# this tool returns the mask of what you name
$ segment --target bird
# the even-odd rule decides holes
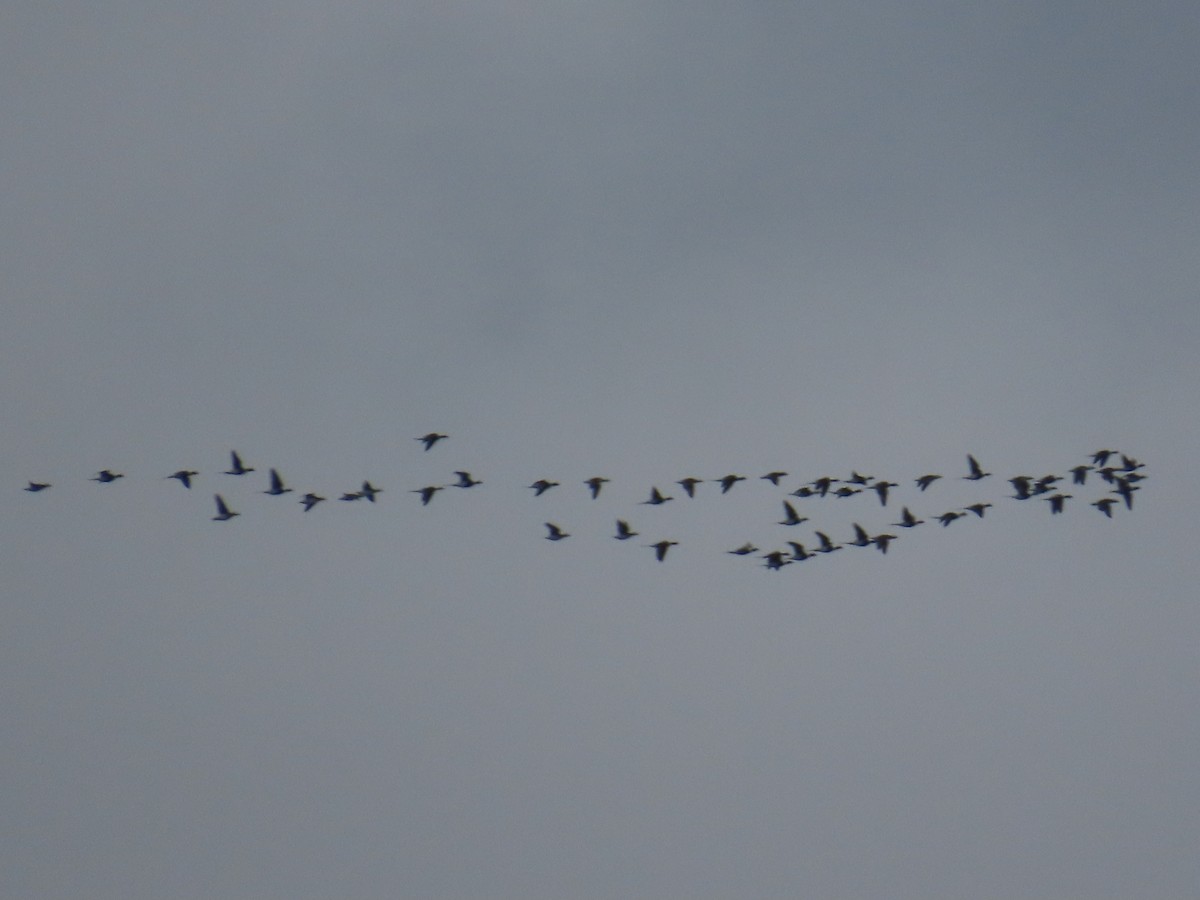
[[[1137,469],[1144,468],[1144,464],[1140,463],[1136,459],[1121,453],[1122,463],[1122,471],[1131,472]]]
[[[430,485],[419,489],[415,489],[409,492],[418,493],[421,498],[422,505],[428,505],[431,500],[438,490],[442,490],[444,486],[434,486]]]
[[[282,479],[275,468],[270,468],[270,473],[271,487],[267,490],[262,492],[276,497],[293,490],[285,487]]]
[[[856,471],[852,470],[850,478],[847,479],[847,483],[868,486],[873,479],[873,476],[866,476],[862,475]]]
[[[303,498],[299,502],[304,506],[304,512],[310,511],[317,503],[322,502],[327,499],[311,492],[305,494]]]
[[[1095,452],[1092,456],[1092,463],[1096,466],[1100,467],[1105,466],[1109,457],[1113,455],[1116,451],[1104,449]]]
[[[742,480],[746,480],[744,476],[733,474],[729,474],[718,480],[721,485],[721,493],[725,494],[731,489],[733,485]]]
[[[1032,478],[1028,476],[1018,476],[1013,478],[1008,479],[1016,492],[1013,498],[1022,500],[1027,499],[1031,496]]]
[[[244,465],[239,455],[236,451],[231,451],[231,468],[225,472],[225,474],[234,475],[243,475],[256,470],[252,467],[248,467]]]
[[[882,507],[887,505],[888,494],[889,488],[898,486],[898,484],[885,481],[878,481],[871,487],[876,491]]]
[[[595,476],[588,479],[584,482],[589,488],[592,500],[597,498],[604,483],[607,483],[610,479],[600,476]]]
[[[880,534],[875,536],[871,539],[877,548],[884,554],[886,554],[888,545],[891,541],[896,539],[896,535],[888,534]]]
[[[682,487],[689,498],[694,498],[696,485],[702,483],[702,479],[691,477],[686,477],[675,482]]]
[[[935,481],[941,478],[943,476],[936,474],[926,474],[915,479],[915,483],[918,485],[919,489],[923,492]]]
[[[616,527],[617,533],[614,535],[615,539],[625,541],[639,534],[632,530],[629,525],[625,520],[619,519],[616,522]]]
[[[792,561],[799,562],[811,558],[811,554],[807,552],[803,544],[793,541],[787,542],[792,549]]]
[[[364,480],[361,487],[360,495],[370,502],[374,503],[376,494],[383,492],[382,490],[371,485],[369,481]]]
[[[542,478],[528,486],[535,491],[535,496],[540,496],[546,491],[555,486],[558,486],[559,482],[550,481]]]
[[[855,494],[862,493],[862,489],[858,489],[852,488],[847,485],[845,485],[833,493],[840,498],[846,498]]]
[[[862,547],[870,545],[872,540],[865,530],[857,523],[853,523],[855,534],[855,539],[849,543],[852,545]]]
[[[461,488],[469,488],[483,483],[481,481],[473,478],[469,472],[459,470],[455,470],[454,474],[458,476],[458,481],[454,486]]]
[[[972,455],[968,454],[967,458],[970,471],[969,476],[963,476],[964,480],[979,480],[992,474],[984,472],[977,461]]]
[[[552,541],[558,541],[566,538],[571,535],[565,532],[557,525],[550,522],[543,523],[548,531],[546,539]]]
[[[1084,485],[1086,481],[1087,472],[1093,469],[1093,466],[1087,465],[1079,465],[1068,470],[1072,473],[1073,479],[1073,484],[1080,485]]]
[[[429,450],[440,440],[448,438],[449,435],[432,432],[420,437],[414,439],[423,443],[425,451]]]
[[[677,546],[679,542],[671,540],[660,540],[659,542],[647,546],[655,550],[656,560],[661,563],[664,560],[668,550],[672,546]]]
[[[815,495],[816,491],[811,487],[807,485],[804,485],[791,492],[790,495],[800,498],[807,498]]]
[[[1073,496],[1068,494],[1057,493],[1045,499],[1051,504],[1051,513],[1056,514],[1063,513],[1065,501]]]
[[[1112,507],[1118,502],[1116,498],[1112,497],[1106,497],[1094,502],[1090,504],[1096,507],[1108,518],[1112,518]]]
[[[354,501],[362,499],[363,495],[361,492],[345,492],[339,499],[342,501]]]
[[[641,502],[641,505],[659,505],[674,499],[671,497],[662,495],[660,491],[656,487],[652,487],[651,493],[649,499]]]
[[[106,469],[99,472],[89,480],[92,480],[101,483],[111,483],[120,478],[125,476],[121,473],[114,473],[107,469]]]
[[[994,504],[979,502],[964,508],[964,511],[969,511],[975,513],[978,517],[983,518],[985,510],[992,507]]]
[[[924,520],[918,519],[913,515],[907,507],[902,508],[901,522],[893,524],[899,527],[911,528],[924,523]]]
[[[953,511],[949,511],[938,516],[937,517],[942,526],[946,527],[955,520],[962,517],[965,514]]]
[[[176,479],[187,489],[191,489],[191,478],[199,474],[198,472],[191,470],[181,469],[164,478],[166,479]]]
[[[744,556],[757,552],[758,548],[751,543],[747,542],[739,547],[725,552],[735,555]]]
[[[777,571],[785,565],[791,564],[792,560],[787,558],[784,552],[776,550],[766,554],[762,557],[767,561],[763,564],[767,569]]]
[[[823,532],[817,531],[815,533],[821,545],[815,552],[828,553],[841,549],[841,545],[837,545],[833,544],[827,534]]]
[[[240,514],[229,509],[227,505],[219,493],[214,495],[217,511],[217,515],[211,518],[214,521],[227,521]]]
[[[1140,489],[1137,485],[1132,485],[1127,481],[1123,479],[1118,479],[1117,487],[1114,491],[1123,499],[1128,510],[1132,510],[1132,496],[1133,492]]]
[[[51,487],[51,483],[47,483],[30,481],[24,490],[28,492],[34,493],[42,491]]]
[[[831,487],[837,480],[827,476],[823,476],[810,483],[819,493],[820,497],[825,497]]]
[[[763,566],[769,570],[777,571],[786,565],[791,564],[792,559],[788,558],[786,552],[777,550],[761,555],[765,561]]]
[[[786,526],[792,526],[800,524],[809,520],[808,518],[799,516],[796,510],[792,504],[786,500],[782,502],[785,512],[785,519],[777,523]]]
[[[788,475],[788,473],[783,471],[773,471],[760,476],[761,480],[768,480],[775,486],[779,486],[780,479]]]

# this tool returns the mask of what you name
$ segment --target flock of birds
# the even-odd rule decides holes
[[[1089,504],[1110,519],[1116,509],[1132,510],[1134,494],[1146,477],[1144,464],[1124,453],[1106,449],[1094,452],[1087,461],[1067,469],[1065,474],[1019,475],[1006,479],[1013,489],[1011,499],[1019,501],[1041,500],[1048,503],[1050,514],[1061,514],[1075,495],[1063,492],[1063,485],[1080,486],[1099,483],[1105,485],[1104,495]],[[845,479],[825,475],[799,485],[782,499],[783,518],[775,524],[789,529],[811,521],[800,510],[801,502],[824,498],[846,499],[859,495],[874,495],[883,508],[900,483],[852,472]],[[873,535],[855,522],[853,538],[840,545],[825,532],[816,529],[808,545],[792,539],[780,542],[787,547],[763,551],[751,541],[727,551],[731,555],[760,559],[769,571],[838,551],[845,546],[874,547],[885,554],[898,535],[884,531]],[[750,478],[736,473],[713,479],[685,477],[674,482],[688,499],[694,499],[701,484],[714,483],[722,496]],[[484,483],[465,470],[455,470],[456,481],[410,489],[424,506],[431,504],[438,492],[448,488],[471,489]],[[981,519],[994,504],[982,501],[929,516],[944,528],[958,520],[974,516]],[[375,501],[383,490],[365,479],[358,489],[341,493],[340,502]],[[261,493],[277,497],[294,492],[275,467],[268,469],[269,486]],[[957,477],[975,483],[992,477],[972,455],[967,454],[967,474]],[[258,470],[245,464],[237,451],[230,451],[230,467],[222,474],[241,478]],[[240,515],[216,492],[214,521],[227,522]],[[190,490],[200,472],[182,468],[164,477]],[[627,519],[617,518],[613,538],[626,542],[640,536]],[[910,529],[927,523],[904,505],[894,528]],[[659,506],[676,499],[653,485],[640,505]],[[545,521],[545,539],[554,543],[572,537],[559,523]],[[609,478],[595,475],[582,481],[592,500],[598,499]],[[921,496],[944,476],[928,472],[911,480]],[[664,539],[643,546],[653,550],[659,563],[679,541]],[[527,485],[538,498],[562,484],[544,477]],[[310,490],[298,499],[305,514],[328,499]],[[435,431],[416,438],[427,452],[449,436]],[[105,468],[89,479],[101,484],[112,484],[126,476]],[[776,470],[757,477],[779,489],[790,474]],[[53,487],[49,481],[29,481],[24,491],[37,494]]]

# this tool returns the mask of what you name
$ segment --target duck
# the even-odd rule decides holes
[[[799,562],[809,559],[812,555],[805,548],[803,544],[793,541],[787,542],[792,549],[792,561]]]
[[[1062,513],[1064,509],[1065,501],[1073,496],[1068,494],[1057,493],[1045,499],[1050,503],[1051,513],[1056,514]]]
[[[214,521],[227,521],[240,514],[234,511],[230,510],[220,494],[215,494],[214,497],[217,510],[217,515],[211,518]]]
[[[89,480],[107,484],[125,476],[121,473],[114,473],[107,469],[106,469],[99,472]]]
[[[918,485],[919,489],[923,492],[935,481],[943,477],[938,474],[926,474],[915,479],[915,483]]]
[[[765,561],[764,566],[769,570],[777,571],[785,565],[791,564],[792,560],[787,558],[785,552],[776,550],[763,555]]]
[[[967,476],[963,476],[963,480],[971,480],[976,481],[991,475],[989,472],[984,472],[973,455],[968,454],[967,457],[970,474]]]
[[[165,477],[165,480],[174,479],[179,481],[186,489],[191,489],[191,479],[199,474],[197,471],[191,470],[181,469]]]
[[[256,470],[252,467],[248,467],[244,465],[239,455],[236,451],[231,451],[231,468],[225,472],[225,474],[241,476]]]
[[[361,492],[346,492],[338,499],[342,501],[354,501],[362,499],[363,495]]]
[[[814,532],[818,539],[821,546],[815,550],[815,552],[826,553],[830,553],[842,548],[838,545],[833,544],[827,534],[823,532],[817,531]]]
[[[561,527],[551,522],[547,522],[543,525],[549,530],[546,539],[552,541],[558,541],[566,538],[571,535],[562,530]]]
[[[448,438],[449,435],[432,432],[420,437],[414,439],[423,443],[425,452],[429,450],[439,441]]]
[[[862,493],[862,489],[858,489],[852,488],[847,485],[845,485],[834,492],[835,496],[843,499],[857,494]]]
[[[660,491],[656,487],[652,487],[649,499],[641,502],[641,505],[660,505],[673,499],[672,497],[662,495]]]
[[[588,479],[584,482],[589,488],[592,499],[597,499],[603,484],[607,483],[610,479],[600,476],[595,476]]]
[[[632,530],[628,523],[625,520],[619,519],[616,522],[616,530],[615,539],[623,541],[638,535],[638,532]]]
[[[431,485],[419,489],[415,489],[409,492],[417,493],[420,495],[422,506],[428,505],[438,490],[443,490],[443,486],[437,485]]]
[[[659,542],[647,546],[655,550],[655,554],[657,562],[662,562],[671,546],[677,546],[679,542],[671,540],[660,540]]]
[[[902,508],[901,522],[893,524],[899,527],[910,528],[924,523],[924,520],[918,519],[911,513],[907,506]]]
[[[1074,485],[1084,485],[1086,482],[1087,472],[1092,470],[1093,466],[1082,464],[1074,467],[1069,470],[1072,475]]]
[[[855,484],[863,486],[868,486],[873,479],[873,476],[866,476],[862,475],[853,469],[850,476],[847,480],[847,483],[851,484]]]
[[[703,482],[702,478],[686,477],[675,482],[682,487],[689,498],[694,498],[696,485]]]
[[[803,517],[799,515],[793,505],[786,500],[782,502],[785,513],[785,519],[777,523],[786,526],[794,526],[810,520],[807,517]]]
[[[822,476],[810,483],[812,487],[818,492],[821,497],[825,497],[831,487],[838,480],[827,476]]]
[[[877,482],[871,486],[878,496],[882,506],[887,506],[889,487],[897,487],[898,483],[892,483],[884,480]]]
[[[481,481],[473,478],[470,472],[459,470],[455,470],[454,474],[458,477],[458,481],[454,486],[461,488],[469,488],[483,483]]]
[[[1108,518],[1112,518],[1112,507],[1118,502],[1116,498],[1112,497],[1105,497],[1090,504],[1096,507]]]
[[[965,514],[954,511],[949,511],[936,517],[944,528],[946,527],[955,520],[962,517]]]
[[[323,502],[326,498],[320,496],[312,492],[310,492],[305,494],[303,498],[299,501],[304,507],[304,512],[308,512],[316,505],[320,502]]]
[[[1106,465],[1107,461],[1116,451],[1104,449],[1105,450],[1099,450],[1092,454],[1092,464],[1098,467],[1102,467]]]
[[[897,535],[887,534],[875,535],[871,540],[880,551],[882,553],[886,555],[888,546],[891,541],[897,539]]]
[[[871,537],[867,533],[858,523],[853,523],[855,534],[855,539],[849,543],[853,546],[864,547],[870,545],[872,541]]]
[[[270,488],[262,492],[270,495],[277,496],[293,491],[292,489],[285,487],[282,479],[275,468],[269,469],[271,485]]]
[[[772,485],[777,486],[779,485],[781,479],[787,476],[788,472],[776,470],[760,476],[760,479],[770,481]]]
[[[535,491],[535,496],[540,496],[551,488],[559,485],[558,482],[551,481],[544,479],[540,479],[528,486]]]
[[[747,480],[744,476],[734,474],[730,474],[723,477],[718,480],[721,485],[721,493],[724,494],[728,492],[738,481]]]
[[[980,503],[971,504],[963,510],[972,512],[978,517],[983,518],[985,510],[993,507],[993,504],[980,502]]]

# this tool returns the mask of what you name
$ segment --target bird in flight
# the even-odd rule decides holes
[[[898,484],[885,481],[878,481],[871,486],[876,492],[880,500],[881,506],[886,506],[888,497],[889,488],[898,486]]]
[[[662,562],[665,558],[666,554],[670,547],[678,545],[678,541],[668,540],[662,540],[647,547],[654,549],[657,561]]]
[[[557,525],[550,522],[543,523],[548,531],[546,539],[552,541],[558,541],[566,538],[571,535],[565,532]]]
[[[236,451],[231,451],[231,468],[224,473],[231,475],[243,475],[256,470],[252,467],[248,467],[244,465],[239,455]]]
[[[604,484],[611,480],[601,476],[594,476],[584,481],[589,488],[592,500],[597,498]]]
[[[114,473],[107,469],[97,472],[97,475],[92,477],[91,480],[101,483],[111,483],[120,478],[125,476],[121,473]]]
[[[616,520],[616,530],[615,539],[624,541],[638,535],[638,532],[632,530],[627,521],[620,519]]]
[[[871,540],[881,552],[881,553],[886,554],[889,543],[896,539],[896,535],[888,534],[880,534],[873,537]]]
[[[973,455],[968,454],[967,458],[970,471],[969,476],[963,476],[964,480],[979,480],[992,474],[988,472],[984,472]]]
[[[744,476],[733,474],[729,474],[718,480],[721,485],[721,493],[724,494],[728,492],[738,481],[746,480]]]
[[[1084,485],[1086,481],[1087,472],[1093,469],[1093,466],[1087,465],[1078,465],[1069,470],[1073,477],[1073,484],[1080,485]]]
[[[862,547],[872,544],[872,539],[862,527],[858,523],[853,523],[855,534],[855,539],[849,543],[852,545]]]
[[[936,474],[927,474],[915,479],[915,481],[921,491],[923,492],[935,481],[941,478],[943,476]]]
[[[420,495],[423,506],[428,505],[431,500],[438,490],[442,490],[444,486],[436,485],[438,486],[431,485],[419,489],[415,489],[409,492],[417,493]]]
[[[304,508],[304,512],[310,511],[316,504],[325,500],[326,499],[312,492],[308,492],[300,501]]]
[[[1031,492],[1032,488],[1032,478],[1028,476],[1017,476],[1008,480],[1016,492],[1013,498],[1021,500],[1028,499],[1032,496]]]
[[[893,524],[899,527],[911,528],[924,523],[924,520],[917,519],[910,511],[907,506],[902,508],[901,522]]]
[[[362,499],[363,495],[361,492],[345,492],[339,499],[342,501],[354,501]]]
[[[704,480],[692,477],[688,477],[679,480],[676,483],[682,486],[689,498],[694,498],[695,494],[695,487]]]
[[[793,541],[787,542],[792,549],[792,561],[799,562],[811,558],[811,554],[807,552],[803,544]]]
[[[1133,492],[1140,489],[1137,485],[1131,485],[1126,479],[1117,479],[1118,483],[1115,492],[1122,497],[1128,510],[1132,510],[1132,498]]]
[[[1112,497],[1106,497],[1091,504],[1096,507],[1108,518],[1112,518],[1112,507],[1117,503],[1117,499]]]
[[[461,488],[469,488],[483,483],[482,481],[474,479],[470,473],[462,470],[455,470],[454,474],[458,477],[458,481],[454,486]]]
[[[727,553],[735,555],[744,556],[757,552],[758,548],[751,543],[747,542],[741,546],[732,550],[726,551]]]
[[[282,479],[275,468],[270,468],[270,477],[271,485],[269,489],[262,492],[274,496],[278,496],[291,491],[293,489],[285,487]]]
[[[545,479],[541,479],[528,486],[535,491],[535,496],[540,496],[546,491],[555,486],[558,486],[559,482],[550,481]]]
[[[229,509],[227,505],[220,494],[215,494],[214,497],[217,509],[217,514],[211,519],[215,521],[227,521],[240,514]]]
[[[177,480],[186,488],[191,489],[191,479],[200,473],[192,470],[181,469],[166,477],[166,479],[173,479]]]
[[[370,502],[374,503],[377,494],[383,492],[382,489],[376,488],[368,481],[364,480],[361,487],[360,496],[364,497]]]
[[[786,558],[785,552],[776,550],[766,554],[762,557],[766,560],[764,566],[769,570],[777,571],[785,565],[790,564],[793,560]]]
[[[651,493],[649,499],[641,502],[641,505],[659,505],[674,499],[671,497],[662,495],[656,487],[652,487]]]
[[[800,524],[809,520],[808,518],[799,516],[794,506],[786,500],[782,502],[785,512],[785,519],[777,524],[788,526],[792,526]]]
[[[788,473],[783,471],[773,471],[759,477],[762,479],[770,481],[774,486],[778,486],[781,479],[787,476]]]
[[[24,490],[28,492],[35,493],[42,491],[51,487],[51,483],[46,483],[30,481]]]
[[[983,519],[985,510],[993,506],[993,504],[980,502],[981,503],[976,503],[964,508],[964,511],[968,511],[972,512],[979,517]]]
[[[414,439],[423,443],[425,451],[429,450],[439,441],[448,438],[449,435],[431,432],[423,436]]]
[[[1057,493],[1049,497],[1045,498],[1051,505],[1051,514],[1057,514],[1062,513],[1064,509],[1065,501],[1073,496],[1068,494]]]
[[[841,545],[837,545],[833,544],[827,534],[823,532],[817,531],[815,533],[819,541],[821,546],[815,550],[815,552],[828,553],[841,549]]]
[[[955,520],[962,517],[964,513],[949,511],[936,517],[943,527],[946,527]]]

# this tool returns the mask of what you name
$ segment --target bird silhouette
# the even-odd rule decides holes
[[[603,484],[607,483],[610,479],[600,476],[595,476],[588,479],[584,482],[589,488],[592,499],[597,499]]]
[[[962,517],[964,514],[959,512],[949,511],[936,517],[943,527],[946,527],[955,520]]]
[[[1132,498],[1133,492],[1140,489],[1137,485],[1132,485],[1127,481],[1123,479],[1119,479],[1115,491],[1124,501],[1127,509],[1132,510]]]
[[[262,492],[274,496],[278,496],[293,490],[285,486],[282,479],[275,468],[270,468],[270,480],[271,484],[269,489]]]
[[[872,541],[871,537],[867,533],[858,523],[853,523],[855,534],[855,540],[848,542],[853,546],[857,546],[862,547],[870,545]]]
[[[1126,472],[1131,472],[1140,468],[1144,468],[1144,464],[1140,463],[1136,459],[1121,453],[1122,465],[1122,470]]]
[[[738,481],[747,480],[744,476],[733,474],[729,474],[718,480],[721,485],[721,493],[724,494],[728,492]]]
[[[992,474],[988,472],[984,472],[973,455],[968,454],[967,458],[970,471],[969,476],[963,476],[964,480],[979,480]]]
[[[758,548],[751,543],[747,542],[741,546],[732,550],[726,551],[727,553],[735,555],[744,556],[757,552]]]
[[[616,522],[616,529],[617,533],[614,535],[615,539],[624,541],[638,535],[638,532],[632,530],[629,525],[625,520],[619,519]]]
[[[1112,518],[1112,507],[1118,502],[1116,498],[1110,497],[1106,497],[1094,502],[1090,504],[1096,507],[1108,518]]]
[[[671,497],[662,495],[656,487],[652,487],[651,493],[649,499],[641,502],[641,505],[659,505],[674,499]]]
[[[816,490],[821,497],[825,497],[831,487],[837,480],[827,476],[822,476],[810,483]]]
[[[345,492],[339,499],[342,501],[354,501],[362,499],[363,495],[361,492]]]
[[[986,509],[993,507],[993,504],[980,502],[981,503],[976,503],[964,508],[964,511],[968,511],[972,512],[978,517],[983,518]]]
[[[1106,466],[1108,458],[1114,455],[1115,451],[1106,449],[1097,451],[1092,456],[1092,463],[1098,467]]]
[[[361,487],[360,495],[372,503],[374,503],[376,495],[383,492],[382,489],[376,488],[368,481],[364,480]]]
[[[791,503],[785,500],[782,503],[785,513],[785,519],[777,523],[785,526],[794,526],[810,520],[806,517],[801,517]]]
[[[231,468],[225,472],[225,474],[241,476],[256,470],[252,467],[248,467],[244,465],[239,455],[236,451],[231,451]]]
[[[862,475],[853,469],[851,475],[847,480],[847,483],[851,484],[855,484],[863,486],[868,486],[873,479],[873,476],[866,476]]]
[[[1031,498],[1032,478],[1028,476],[1017,476],[1008,480],[1016,492],[1013,499],[1018,499],[1022,500]]]
[[[458,477],[458,481],[454,486],[461,488],[469,488],[483,483],[479,480],[474,479],[470,473],[462,470],[455,470],[454,474]]]
[[[897,538],[897,535],[887,534],[880,534],[875,536],[871,539],[877,548],[884,554],[886,554],[889,543]]]
[[[909,511],[908,507],[902,507],[901,523],[892,523],[899,527],[911,528],[924,523],[924,520],[918,519]]]
[[[419,489],[415,489],[409,492],[417,493],[420,495],[422,506],[428,505],[437,491],[442,490],[444,486],[437,486],[431,485]]]
[[[841,549],[841,545],[837,545],[833,544],[827,534],[816,530],[815,534],[820,542],[820,547],[816,548],[815,552],[828,553]]]
[[[793,541],[787,542],[792,549],[792,561],[799,562],[809,559],[812,555],[805,548],[803,544]]]
[[[300,501],[304,508],[304,512],[308,512],[317,504],[327,499],[311,492],[305,494],[303,498]]]
[[[214,497],[217,509],[217,515],[211,518],[214,521],[227,521],[240,514],[229,509],[226,503],[220,494],[215,494]]]
[[[808,485],[804,485],[791,492],[790,495],[800,498],[804,498],[811,497],[817,494],[816,490]]]
[[[689,498],[694,498],[696,485],[702,483],[702,479],[691,477],[686,477],[675,482],[682,487]]]
[[[545,539],[552,541],[558,541],[566,538],[571,535],[562,530],[556,523],[546,522],[544,524],[548,531]]]
[[[559,482],[550,481],[545,479],[541,479],[528,486],[535,491],[535,496],[540,496],[546,491],[553,487],[558,486]]]
[[[1073,496],[1068,494],[1057,493],[1045,499],[1051,504],[1051,514],[1057,514],[1062,513],[1064,509],[1065,501]]]
[[[671,540],[660,540],[659,542],[647,546],[655,550],[656,559],[659,563],[665,559],[667,552],[671,546],[677,546],[679,542]]]
[[[178,480],[186,489],[191,489],[191,479],[199,474],[197,471],[181,469],[168,476],[163,480],[172,479]]]
[[[1077,465],[1069,470],[1073,477],[1073,484],[1078,485],[1084,485],[1086,482],[1087,472],[1092,470],[1094,466],[1086,465]]]
[[[788,473],[784,471],[773,471],[759,477],[762,480],[768,480],[775,486],[779,485],[780,480],[788,475]]]
[[[943,476],[936,474],[926,474],[915,479],[915,481],[921,491],[923,492],[935,481],[941,478]]]
[[[858,489],[852,488],[847,485],[845,485],[833,493],[840,498],[846,498],[857,494],[862,493],[862,489]]]
[[[792,560],[786,557],[785,552],[776,550],[763,555],[765,561],[764,566],[769,570],[777,571],[785,565],[791,564]]]
[[[107,469],[106,469],[99,472],[89,480],[107,484],[125,476],[121,473],[114,473]]]
[[[877,481],[871,488],[876,491],[879,498],[881,506],[887,506],[889,488],[898,486],[898,484],[885,481]]]
[[[440,440],[448,438],[448,435],[431,432],[423,436],[415,439],[416,440],[423,443],[425,452],[429,450]]]
[[[24,490],[28,492],[35,493],[45,490],[52,486],[50,483],[38,482],[30,481]]]

